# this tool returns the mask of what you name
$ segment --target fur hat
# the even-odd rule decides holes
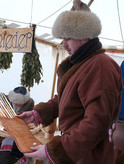
[[[30,98],[30,94],[25,87],[21,86],[20,87],[16,87],[14,90],[9,92],[8,97],[9,101],[16,104],[25,104]]]
[[[53,26],[52,31],[53,36],[57,38],[62,38],[68,39],[70,38],[83,40],[85,38],[93,39],[94,38],[98,37],[98,36],[101,32],[101,23],[99,18],[92,12],[90,10],[88,6],[79,0],[74,0],[73,6],[70,11],[66,11],[60,14],[56,20]]]

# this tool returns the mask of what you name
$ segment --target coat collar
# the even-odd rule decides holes
[[[64,89],[70,77],[78,70],[81,65],[87,61],[87,60],[95,55],[97,55],[101,53],[104,53],[105,51],[104,49],[100,49],[98,50],[90,56],[84,60],[76,64],[72,67],[69,69],[69,61],[70,57],[68,57],[58,66],[57,73],[60,80],[59,82],[58,89],[58,100],[60,101],[61,96]]]

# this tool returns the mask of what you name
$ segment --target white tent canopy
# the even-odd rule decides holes
[[[35,84],[33,88],[31,88],[31,97],[34,99],[36,104],[42,101],[46,101],[51,98],[51,94],[53,90],[54,81],[55,69],[57,55],[58,51],[60,55],[59,54],[58,64],[68,55],[59,47],[55,48],[46,43],[51,43],[57,45],[61,43],[61,40],[52,37],[51,32],[52,26],[57,16],[63,11],[68,10],[72,7],[73,1],[65,0],[49,0],[45,1],[41,0],[23,0],[19,1],[15,0],[1,0],[0,11],[0,24],[1,26],[5,23],[8,27],[13,28],[29,27],[33,24],[36,24],[36,42],[36,46],[40,55],[40,60],[43,67],[43,76],[42,80],[45,82],[38,84],[40,85]],[[124,14],[123,5],[124,7],[124,0],[94,0],[90,7],[92,11],[98,15],[101,20],[102,26],[102,32],[100,36],[101,41],[104,47],[118,49],[124,49],[124,41],[123,37],[124,33],[124,19],[121,18]],[[22,69],[22,61],[23,53],[13,53],[13,62],[10,69],[6,70],[2,73],[0,69],[0,92],[4,92],[6,95],[11,90],[20,85],[20,77]],[[113,54],[108,54],[120,65],[124,58],[124,50],[123,53]],[[88,4],[90,0],[84,0],[85,3]],[[54,95],[56,92],[56,87],[54,91]],[[45,43],[47,44],[40,44]]]
[[[14,27],[28,27],[32,24],[36,24],[36,36],[40,39],[47,40],[51,42],[60,43],[61,41],[52,37],[51,32],[52,26],[57,16],[63,11],[68,10],[72,7],[73,1],[71,0],[49,0],[45,1],[39,0],[23,0],[19,1],[15,0],[1,0],[0,11],[0,17],[1,23],[6,20],[6,24],[11,28]],[[124,20],[122,19],[124,14],[123,5],[124,7],[124,1],[122,0],[92,0],[92,3],[90,7],[93,12],[96,13],[101,20],[102,26],[102,32],[100,36],[101,41],[105,47],[114,48],[124,49]],[[83,2],[87,4],[91,1],[89,0],[84,0]]]

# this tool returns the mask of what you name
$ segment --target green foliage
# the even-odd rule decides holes
[[[11,52],[0,52],[0,68],[2,71],[3,73],[4,69],[6,69],[10,68],[10,66],[12,62],[12,58],[13,56]]]
[[[12,62],[12,58],[13,56],[12,52],[0,52],[0,69],[2,72],[3,74],[3,71],[8,69],[8,67],[9,69]],[[4,24],[2,28],[3,29],[7,29],[7,26]]]
[[[22,67],[21,82],[22,85],[26,87],[28,87],[29,91],[30,89],[30,88],[34,86],[34,83],[40,84],[39,83],[41,79],[41,76],[43,76],[42,67],[42,66],[39,59],[39,55],[36,48],[35,44],[35,40],[33,43],[33,48],[32,53],[25,53],[23,57],[22,64],[23,64]]]

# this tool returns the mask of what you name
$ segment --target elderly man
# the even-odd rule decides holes
[[[33,111],[22,113],[19,117],[23,119],[27,123],[34,122],[36,123],[41,122],[45,126],[49,125],[59,116],[59,126],[62,135],[53,137],[53,139],[45,145],[41,145],[31,149],[35,151],[32,153],[25,153],[25,156],[34,158],[40,160],[44,160],[48,158],[52,163],[57,164],[114,164],[117,156],[117,152],[108,141],[108,134],[107,129],[112,121],[118,118],[121,101],[122,82],[121,69],[115,61],[105,54],[105,52],[97,36],[101,33],[101,23],[98,17],[82,2],[75,0],[71,11],[66,11],[59,15],[53,26],[52,32],[55,37],[63,39],[63,46],[70,55],[58,66],[58,83],[57,87],[58,94],[52,99],[45,103],[42,102],[35,106]]]

